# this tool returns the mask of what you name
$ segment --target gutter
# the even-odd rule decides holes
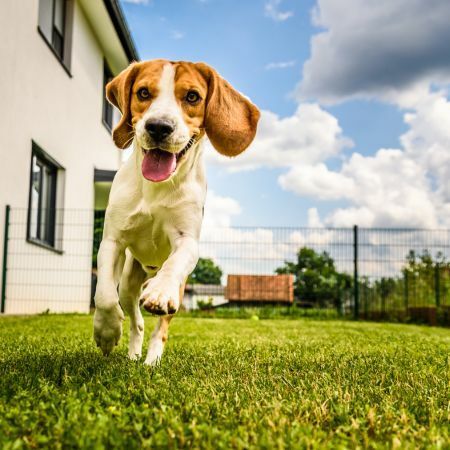
[[[129,61],[130,63],[134,61],[139,61],[140,59],[134,42],[129,29],[122,9],[118,0],[103,0],[103,2],[112,22]]]

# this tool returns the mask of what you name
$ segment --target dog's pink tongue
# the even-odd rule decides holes
[[[142,171],[143,175],[146,179],[155,182],[165,181],[176,169],[176,158],[175,154],[158,149],[153,149],[146,152],[142,164]]]

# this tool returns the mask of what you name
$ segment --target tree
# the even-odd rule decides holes
[[[223,273],[219,266],[215,265],[212,259],[206,258],[200,258],[194,270],[188,279],[188,284],[213,284],[217,285],[221,284],[221,278]]]
[[[450,292],[450,263],[442,252],[437,252],[434,258],[430,251],[425,249],[421,254],[417,253],[412,249],[406,257],[406,263],[402,270],[407,297],[414,299],[414,304],[429,305],[435,305],[438,297],[446,298]]]
[[[103,231],[105,216],[105,211],[95,211],[94,224],[93,246],[92,265],[93,268],[97,268],[97,257],[100,244],[102,239]]]
[[[297,300],[308,301],[324,306],[328,303],[332,303],[337,306],[340,304],[343,292],[351,287],[351,279],[350,275],[343,273],[339,273],[336,269],[334,261],[327,252],[318,253],[314,249],[303,247],[297,252],[297,262],[285,262],[283,266],[275,270],[276,274],[292,274],[295,276],[294,287],[294,295]]]
[[[389,298],[394,294],[399,284],[398,280],[391,277],[382,277],[374,282],[374,289],[378,294],[381,299],[381,308],[382,312],[386,313],[386,303]]]

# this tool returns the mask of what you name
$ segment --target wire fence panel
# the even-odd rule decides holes
[[[359,229],[359,284],[361,311],[363,317],[375,319],[397,318],[401,320],[411,318],[433,323],[440,321],[449,322],[450,302],[449,294],[450,284],[450,230],[400,229]]]
[[[11,314],[24,314],[41,313],[48,310],[52,312],[89,312],[91,289],[93,218],[93,212],[89,210],[61,210],[56,212],[55,229],[55,237],[52,243],[34,238],[30,230],[33,224],[27,209],[11,208],[8,235],[8,251],[6,267],[6,295],[4,312]]]
[[[253,292],[253,299],[247,298],[244,293],[239,294],[246,299],[239,302],[233,292],[225,293],[225,297],[231,297],[231,304],[238,305],[264,304],[267,298],[276,299],[277,304],[293,304],[305,308],[337,308],[343,313],[351,311],[353,302],[352,291],[353,251],[353,229],[298,228],[226,227],[225,228],[203,229],[200,244],[200,256],[213,260],[223,271],[223,283],[228,284],[231,276],[240,278],[240,284],[246,283],[248,292]],[[278,293],[268,294],[265,290],[272,288],[281,291],[282,280],[276,281],[277,276],[291,274],[293,278],[292,288],[293,302],[289,302],[289,295],[285,295],[283,300]],[[255,275],[264,275],[271,278],[262,281]]]
[[[205,227],[202,231],[200,242],[200,261],[189,281],[184,304],[186,309],[263,306],[281,306],[292,311],[321,310],[333,310],[340,314],[358,318],[416,320],[432,323],[449,323],[450,301],[450,230],[327,228]],[[6,263],[3,280],[4,313],[67,312],[87,312],[92,304],[92,293],[95,286],[96,257],[103,229],[104,211],[78,210],[63,210],[54,212],[55,227],[42,234],[48,241],[33,239],[39,230],[29,210],[12,208],[7,224],[5,245]]]

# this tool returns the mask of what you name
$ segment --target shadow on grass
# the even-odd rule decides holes
[[[23,351],[19,354],[3,355],[0,371],[0,391],[3,396],[9,397],[21,390],[40,390],[50,385],[60,388],[79,386],[86,384],[99,383],[104,387],[112,386],[117,376],[122,377],[130,372],[139,372],[137,376],[142,375],[149,376],[150,369],[142,364],[130,361],[125,352],[116,350],[106,358],[94,349],[84,349],[68,352],[50,345],[46,353],[27,353]]]

